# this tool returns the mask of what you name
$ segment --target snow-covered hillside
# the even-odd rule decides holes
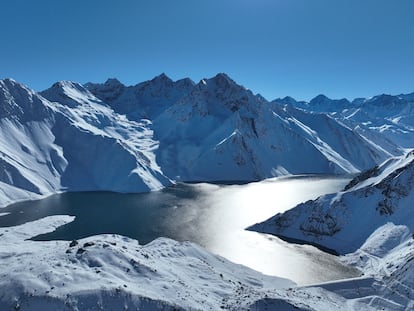
[[[107,190],[125,192],[135,192],[159,189],[164,185],[170,184],[170,180],[163,175],[155,160],[154,151],[159,145],[152,139],[153,133],[149,128],[149,121],[135,122],[117,114],[80,85],[72,82],[59,82],[41,95],[12,80],[0,80],[0,146],[0,205],[23,199],[34,198],[65,190]]]
[[[381,165],[359,175],[351,181],[344,191],[337,194],[323,196],[314,201],[308,201],[282,214],[278,214],[262,223],[251,226],[250,230],[274,234],[285,238],[303,241],[307,243],[316,244],[342,254],[353,252],[360,248],[371,234],[378,228],[389,222],[407,227],[410,233],[414,231],[414,209],[412,205],[414,201],[414,152],[412,151],[401,157],[389,159]]]
[[[375,310],[400,311],[414,310],[414,241],[411,233],[407,226],[387,223],[374,231],[360,249],[341,258],[345,263],[357,266],[363,271],[363,276],[353,279],[330,282],[316,285],[317,287],[336,294],[350,303],[355,303],[353,310],[361,310],[364,306],[369,306]]]
[[[147,245],[139,245],[137,241],[117,235],[100,235],[74,242],[64,241],[36,242],[27,239],[40,233],[44,233],[73,220],[72,216],[53,216],[12,228],[0,228],[0,255],[2,259],[0,270],[0,305],[3,310],[101,310],[137,308],[147,310],[172,310],[176,308],[182,309],[215,310],[226,304],[226,300],[238,298],[238,305],[247,304],[253,299],[243,299],[243,294],[252,292],[256,295],[264,296],[272,290],[294,286],[294,283],[288,280],[266,276],[243,266],[234,264],[220,257],[209,253],[197,245],[188,242],[182,243],[163,238],[158,239]]]
[[[376,310],[406,311],[414,309],[414,221],[414,150],[401,157],[392,158],[380,165],[357,176],[339,193],[320,197],[316,200],[303,203],[285,213],[279,214],[261,223],[251,226],[249,230],[270,233],[291,241],[312,244],[342,254],[342,262],[358,267],[364,274],[360,278],[320,284],[316,286],[334,293],[353,303],[368,305]],[[361,305],[355,306],[354,310],[360,310]]]

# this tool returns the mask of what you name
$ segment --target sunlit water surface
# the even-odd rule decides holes
[[[162,236],[182,241],[188,240],[199,244],[211,251],[237,263],[245,265],[266,274],[289,278],[301,285],[355,276],[358,272],[341,264],[336,257],[322,252],[311,246],[291,244],[269,235],[243,230],[247,227],[293,207],[297,204],[324,194],[339,191],[350,179],[329,177],[295,177],[269,180],[241,185],[220,185],[203,183],[195,184],[178,184],[158,192],[139,194],[122,194],[103,192],[66,193],[52,196],[42,200],[14,204],[2,210],[5,214],[0,217],[0,226],[12,226],[51,215],[64,214],[77,216],[75,221],[59,228],[54,232],[38,236],[38,240],[64,239],[70,240],[103,233],[115,233],[135,238],[143,244]]]

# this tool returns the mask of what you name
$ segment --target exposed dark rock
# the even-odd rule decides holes
[[[76,253],[76,254],[80,254],[79,255],[84,253],[85,251],[86,253],[86,250],[82,248],[79,248]]]
[[[73,247],[79,244],[77,240],[72,240],[69,245],[69,247]]]
[[[374,168],[367,170],[359,174],[355,177],[344,187],[344,191],[346,191],[350,189],[359,183],[368,179],[369,178],[373,177],[378,175],[379,171],[379,167],[377,166],[374,167]]]

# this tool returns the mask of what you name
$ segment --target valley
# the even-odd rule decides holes
[[[104,305],[151,309],[229,309],[332,310],[410,310],[413,306],[413,246],[414,156],[412,151],[414,139],[414,94],[382,95],[352,101],[330,99],[321,94],[307,103],[288,97],[270,101],[237,83],[223,72],[195,83],[187,78],[174,81],[164,74],[133,86],[126,86],[114,78],[102,83],[57,82],[41,93],[11,79],[0,80],[0,255],[2,259],[0,303],[10,309],[34,310],[81,309],[99,310]],[[339,258],[322,252],[308,244],[337,253]],[[307,244],[297,245],[282,241],[278,238]]]

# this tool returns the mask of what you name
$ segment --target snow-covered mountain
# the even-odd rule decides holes
[[[399,225],[405,225],[410,232],[414,232],[414,209],[411,205],[414,201],[414,152],[412,151],[401,157],[391,158],[382,164],[355,177],[345,188],[341,193],[323,196],[313,201],[308,201],[282,214],[278,214],[262,223],[251,226],[250,230],[274,234],[289,239],[297,240],[321,246],[341,254],[351,253],[359,249],[375,230],[389,222]]]
[[[119,81],[112,79],[103,84],[93,84],[89,83],[85,86],[96,96],[113,107],[118,112],[126,114],[129,119],[138,120],[143,117],[152,118],[155,137],[161,143],[156,153],[157,160],[166,175],[173,179],[189,181],[246,180],[254,180],[287,174],[318,173],[355,173],[374,166],[389,157],[401,154],[400,148],[372,130],[362,134],[327,114],[300,110],[290,105],[284,106],[275,102],[271,103],[235,82],[223,72],[210,79],[203,79],[197,85],[188,79],[173,81],[164,74],[132,87],[123,86]],[[321,95],[314,99],[311,104],[322,106],[331,100]],[[342,106],[349,102],[345,100],[339,100]],[[290,103],[297,102],[290,98],[286,98]]]
[[[58,82],[41,95],[12,80],[0,80],[0,143],[1,147],[0,152],[0,205],[22,199],[34,198],[44,195],[66,190],[107,190],[125,192],[138,192],[159,189],[164,185],[170,184],[170,180],[163,175],[155,160],[154,151],[158,145],[152,138],[153,133],[148,127],[149,121],[131,121],[115,112],[80,85],[72,82]]]
[[[402,150],[378,131],[367,128],[360,130],[332,114],[305,110],[291,105],[295,102],[292,98],[285,99],[289,104],[270,102],[239,85],[222,72],[211,79],[204,79],[196,84],[189,79],[173,81],[164,74],[133,86],[125,86],[116,79],[110,79],[102,84],[89,83],[84,86],[74,82],[63,81],[54,84],[50,89],[37,93],[12,80],[2,80],[0,85],[2,165],[4,169],[0,173],[1,205],[20,199],[67,190],[107,190],[125,192],[150,191],[171,183],[170,179],[189,181],[254,180],[289,174],[327,174],[356,173],[374,166],[392,156],[400,155]],[[321,107],[330,100],[320,95],[317,101]]]
[[[354,173],[374,165],[399,152],[398,148],[378,146],[325,114],[309,113],[292,108],[286,109],[278,105],[272,104],[243,87],[238,85],[225,74],[219,74],[213,78],[200,81],[191,92],[167,109],[154,120],[155,137],[160,141],[160,147],[157,153],[158,160],[165,173],[174,179],[189,180],[253,180],[288,174],[315,173]]]
[[[309,102],[299,102],[289,97],[273,101],[281,104],[293,106],[307,111],[322,112],[330,115],[342,123],[380,145],[387,144],[385,138],[398,146],[412,149],[414,138],[414,93],[411,94],[391,95],[382,94],[368,99],[360,98],[356,99],[351,102],[346,99],[334,100],[320,94]]]

